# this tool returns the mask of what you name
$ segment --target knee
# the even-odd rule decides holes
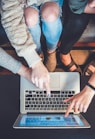
[[[42,19],[43,19],[48,22],[52,22],[56,20],[58,17],[60,13],[60,9],[59,5],[54,2],[49,2],[45,3],[42,7],[41,12]]]
[[[31,27],[37,24],[39,19],[39,15],[38,10],[34,9],[36,8],[29,7],[25,9],[24,12],[26,25],[29,27]]]

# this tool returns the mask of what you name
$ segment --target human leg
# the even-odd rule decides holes
[[[84,68],[83,75],[90,76],[95,72],[95,57],[93,60],[88,63],[90,64],[86,64],[88,65]]]
[[[95,71],[95,52],[93,52],[91,56],[91,60],[84,69],[84,70],[83,74],[89,76],[91,76]],[[93,14],[92,13],[91,17],[95,25],[95,15]]]
[[[41,34],[41,32],[39,20],[39,10],[37,8],[33,7],[29,7],[24,10],[26,23],[31,34],[34,41],[37,46],[37,51],[40,55],[41,51],[42,53],[40,40]]]
[[[72,61],[72,60],[70,53],[71,49],[72,51],[73,46],[78,40],[81,36],[87,25],[90,19],[90,15],[88,14],[75,14],[70,12],[68,19],[64,26],[63,32],[62,33],[61,44],[59,50],[60,48],[60,51],[61,55],[60,53],[61,63],[62,61],[63,65],[68,66]],[[69,69],[69,71],[75,71],[77,68],[76,64],[73,64]]]
[[[48,52],[51,52],[56,49],[58,41],[59,41],[59,38],[61,34],[62,30],[62,25],[60,17],[60,8],[58,4],[54,2],[48,2],[44,4],[41,9],[42,23],[42,30],[44,35],[45,35],[47,47],[48,48]]]
[[[57,46],[57,44],[59,40],[62,30],[62,25],[60,17],[61,13],[60,15],[60,8],[58,4],[54,2],[49,2],[45,3],[41,8],[41,12],[42,24],[42,30],[44,35],[46,39],[47,49],[48,56],[46,62],[46,67],[47,67],[49,71],[54,71],[54,70],[56,66],[56,51],[55,53]]]

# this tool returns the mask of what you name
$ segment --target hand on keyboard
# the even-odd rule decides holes
[[[87,87],[83,88],[83,90],[79,93],[69,98],[64,100],[64,102],[67,102],[65,103],[69,102],[70,104],[67,109],[66,113],[65,114],[66,118],[68,116],[72,109],[74,109],[75,114],[76,113],[79,112],[77,113],[82,112],[86,113],[84,112],[86,112],[88,108],[95,93],[95,91],[91,90],[90,88],[86,86]]]

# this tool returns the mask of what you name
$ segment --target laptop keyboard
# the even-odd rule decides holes
[[[34,91],[26,90],[25,93],[25,110],[32,112],[36,112],[40,111],[41,112],[46,111],[50,111],[54,112],[59,111],[57,112],[61,111],[65,111],[67,108],[69,104],[70,103],[66,103],[62,102],[65,101],[63,100],[70,97],[74,95],[75,93],[75,91],[51,91],[51,96],[49,97],[47,96],[46,91]]]

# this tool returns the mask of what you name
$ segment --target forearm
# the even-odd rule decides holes
[[[95,14],[95,0],[89,0],[89,1],[86,6],[84,10],[84,13],[93,14]]]
[[[88,81],[88,82],[84,88],[83,90],[85,90],[83,92],[88,95],[89,93],[89,97],[93,98],[93,97],[95,94],[95,71],[93,74]]]

